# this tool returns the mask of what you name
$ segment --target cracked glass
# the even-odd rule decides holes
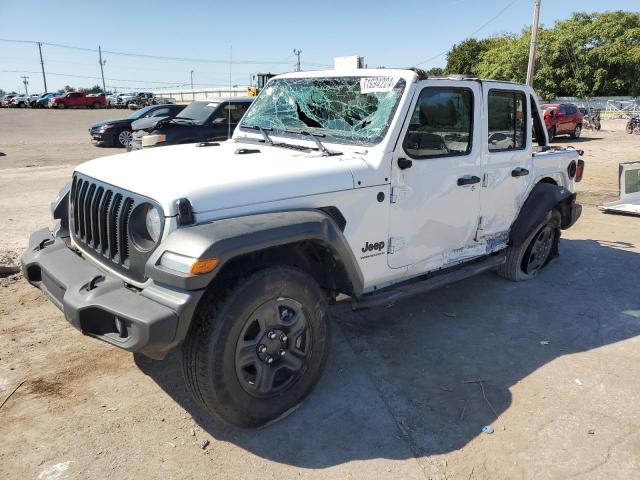
[[[392,77],[319,77],[314,78],[288,78],[271,80],[249,109],[240,127],[260,127],[274,134],[283,135],[305,132],[326,137],[327,141],[339,143],[362,145],[373,145],[379,143],[387,132],[406,84],[405,80]]]

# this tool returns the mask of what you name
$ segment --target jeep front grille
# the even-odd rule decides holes
[[[139,252],[131,246],[128,227],[132,212],[137,205],[143,203],[155,203],[142,196],[122,190],[76,173],[73,178],[70,196],[70,230],[73,239],[84,252],[101,262],[107,261],[109,266],[126,276],[139,281],[144,280],[144,264],[152,252]]]

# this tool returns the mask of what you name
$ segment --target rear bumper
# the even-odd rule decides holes
[[[55,238],[47,228],[31,234],[29,246],[22,257],[22,272],[29,282],[44,292],[49,298],[64,314],[67,321],[84,334],[101,340],[128,351],[142,353],[152,358],[160,359],[183,339],[195,309],[203,291],[187,291],[152,283],[141,290],[130,288],[119,278],[89,263],[69,248],[63,238]]]
[[[574,201],[570,204],[566,215],[563,215],[561,229],[567,229],[574,225],[580,217],[582,212],[582,206]]]

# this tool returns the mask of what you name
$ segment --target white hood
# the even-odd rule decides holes
[[[153,199],[159,202],[167,216],[175,215],[175,201],[180,198],[189,198],[196,213],[204,212],[355,188],[352,168],[361,169],[365,163],[363,159],[346,155],[325,157],[316,152],[310,153],[259,144],[226,141],[217,146],[199,147],[195,144],[151,148],[95,159],[77,167],[77,171],[92,178]],[[239,154],[234,152],[243,149],[260,149],[260,153]]]

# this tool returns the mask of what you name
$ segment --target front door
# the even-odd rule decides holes
[[[426,80],[413,101],[411,112],[394,155],[392,167],[392,194],[390,214],[390,234],[388,263],[391,268],[411,267],[412,274],[430,270],[444,265],[452,264],[478,254],[473,251],[479,215],[479,193],[481,186],[481,92],[478,82],[451,82],[444,80]]]

